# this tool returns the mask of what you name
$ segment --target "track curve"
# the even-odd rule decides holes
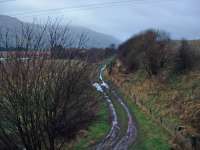
[[[95,148],[95,150],[127,150],[130,145],[135,141],[137,134],[136,122],[135,121],[132,116],[129,109],[125,103],[124,102],[122,98],[120,98],[116,92],[110,88],[108,84],[104,81],[103,77],[103,73],[106,68],[106,64],[103,68],[102,66],[99,77],[101,83],[97,83],[93,84],[96,88],[98,91],[102,92],[105,98],[105,99],[109,105],[109,109],[111,114],[112,126],[108,134]],[[107,93],[108,92],[113,95],[115,101],[119,103],[122,108],[123,108],[127,115],[128,120],[127,118],[128,125],[125,133],[122,133],[123,136],[120,136],[120,132],[122,132],[120,128],[120,127],[116,110],[112,102]]]

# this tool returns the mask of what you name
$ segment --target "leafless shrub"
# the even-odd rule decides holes
[[[66,60],[57,58],[53,59],[49,52],[49,51],[58,51],[55,53],[62,53],[62,47],[65,48],[72,41],[67,27],[64,28],[57,23],[49,21],[43,27],[39,26],[39,32],[33,32],[36,30],[31,26],[22,24],[21,31],[10,32],[15,35],[15,47],[23,50],[20,52],[7,52],[3,59],[0,60],[0,140],[1,148],[6,150],[15,149],[39,150],[43,149],[52,150],[62,149],[64,144],[79,130],[90,122],[95,115],[96,101],[94,90],[91,85],[92,67],[85,62],[71,59]],[[0,38],[5,40],[7,35],[0,34]],[[84,44],[83,39],[80,43]],[[40,48],[45,50],[43,51],[39,50]]]
[[[10,29],[8,28],[4,28],[0,27],[0,47],[4,47],[6,50],[8,48],[10,44],[10,40],[9,35],[10,37],[9,33],[10,35]]]
[[[137,35],[130,39],[126,42],[119,46],[119,51],[118,56],[119,58],[123,63],[127,69],[128,71],[132,71],[137,70],[140,66],[140,62],[141,62],[140,60],[143,54],[143,51],[141,49],[142,35],[140,34],[138,35]]]
[[[7,143],[16,147],[20,144],[27,149],[40,149],[41,147],[45,147],[45,149],[56,149],[57,145],[62,144],[56,140],[60,136],[64,136],[63,140],[64,140],[72,136],[82,126],[95,116],[93,110],[96,102],[92,93],[93,90],[90,81],[90,74],[88,65],[82,62],[75,61],[47,60],[37,59],[23,60],[16,58],[14,58],[8,61],[0,63],[1,76],[0,81],[0,97],[1,95],[0,104],[1,111],[0,130],[0,139],[4,144],[8,146]],[[19,141],[14,140],[19,137]]]

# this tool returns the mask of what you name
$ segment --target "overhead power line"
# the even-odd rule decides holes
[[[8,3],[6,2],[17,1],[15,0],[1,0],[0,3]]]
[[[124,3],[139,2],[144,0],[122,0],[124,1],[120,0],[122,1],[113,1],[107,2],[95,3],[87,4],[72,6],[68,6],[59,8],[47,9],[34,11],[30,11],[17,13],[14,14],[19,16],[29,14],[41,13],[46,12],[57,11],[66,10],[73,9],[77,9],[81,8],[90,7],[104,5],[109,5],[120,4]]]
[[[113,6],[121,6],[121,4],[126,4],[130,3],[137,4],[152,3],[157,2],[155,3],[162,2],[159,0],[160,1],[152,0],[154,1],[144,0],[124,0],[122,1],[114,1],[106,2],[96,3],[80,5],[72,6],[68,6],[59,8],[47,9],[35,11],[29,11],[12,14],[5,14],[7,15],[11,15],[16,17],[20,16],[25,17],[38,16],[47,14],[51,13],[51,12],[55,14],[58,13],[74,12],[85,10],[96,9],[108,7]],[[167,1],[161,1],[163,2],[172,2],[175,0],[165,0]]]

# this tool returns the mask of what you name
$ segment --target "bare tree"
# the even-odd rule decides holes
[[[5,47],[3,48],[8,49],[10,44],[10,40],[9,35],[10,37],[9,33],[10,35],[10,29],[6,27],[0,27],[0,46]]]
[[[71,59],[64,60],[58,59],[51,59],[51,56],[44,57],[44,56],[37,57],[30,50],[38,48],[42,45],[53,50],[58,45],[64,48],[67,45],[66,40],[68,37],[68,28],[63,28],[56,23],[50,23],[48,22],[40,31],[39,33],[35,34],[34,29],[28,25],[21,25],[22,28],[21,32],[15,33],[16,45],[17,45],[26,49],[26,53],[14,54],[10,55],[6,61],[0,61],[0,140],[1,148],[6,150],[15,149],[39,150],[43,149],[52,150],[62,149],[64,144],[79,130],[87,124],[95,115],[95,111],[96,103],[94,91],[91,85],[91,65],[89,65],[85,62]],[[46,37],[50,44],[45,43]],[[24,57],[29,59],[23,59]]]
[[[85,48],[87,45],[86,45],[89,39],[86,33],[81,33],[79,39],[77,47],[79,49]]]
[[[2,27],[0,25],[0,47],[3,48],[3,38],[2,31]]]

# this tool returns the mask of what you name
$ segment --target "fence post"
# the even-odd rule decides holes
[[[163,122],[162,117],[160,117],[160,122],[162,125]]]

